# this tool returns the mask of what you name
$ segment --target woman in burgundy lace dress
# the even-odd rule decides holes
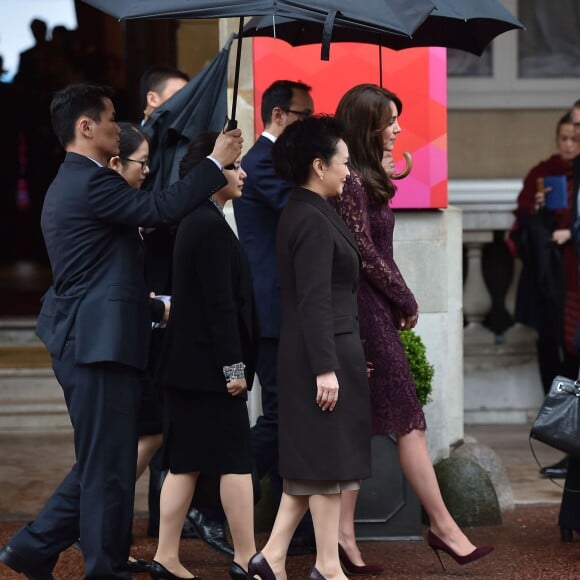
[[[463,533],[447,510],[442,498],[427,447],[425,435],[426,423],[397,330],[412,329],[417,323],[419,311],[414,295],[405,282],[393,258],[393,238],[394,216],[389,203],[396,190],[389,177],[393,170],[392,152],[396,136],[401,130],[397,120],[403,105],[396,95],[375,85],[363,84],[350,89],[341,99],[335,116],[345,124],[345,139],[349,148],[351,171],[342,194],[332,200],[336,209],[354,234],[362,257],[362,267],[358,299],[361,336],[365,341],[368,361],[374,366],[370,379],[373,433],[379,435],[396,434],[399,457],[403,473],[420,500],[430,519],[429,545],[451,554],[460,563],[466,563],[487,554],[492,549],[476,548]],[[354,532],[354,514],[357,492],[343,492],[340,537],[341,555],[352,571],[363,570],[364,562],[357,547]]]

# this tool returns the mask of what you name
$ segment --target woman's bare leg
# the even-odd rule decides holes
[[[234,561],[246,571],[249,559],[256,553],[254,533],[254,513],[252,480],[250,474],[223,474],[220,480],[220,492],[222,505],[227,519],[234,546]]]
[[[309,496],[303,495],[291,495],[283,492],[280,504],[271,534],[262,552],[276,576],[277,580],[286,580],[285,563],[288,547],[295,531],[298,525],[308,508],[308,504]]]
[[[154,435],[146,435],[139,437],[138,444],[137,469],[136,472],[136,480],[138,480],[144,472],[156,452],[160,449],[162,442],[162,434],[156,434]]]
[[[341,494],[318,494],[310,496],[309,505],[312,516],[317,550],[315,567],[328,580],[348,580],[342,570],[339,559],[338,552],[339,525],[341,513]]]
[[[364,566],[365,563],[357,546],[356,541],[354,519],[357,499],[359,492],[358,490],[350,490],[341,492],[341,509],[340,516],[339,537],[338,541],[353,564],[357,566]]]
[[[179,558],[179,550],[181,533],[186,515],[191,503],[199,473],[195,472],[182,474],[174,474],[169,472],[165,478],[161,492],[160,503],[160,515],[159,538],[157,550],[154,559],[175,575],[185,578],[191,578],[192,573],[182,565]]]
[[[429,455],[424,430],[413,430],[406,434],[398,436],[397,444],[401,467],[406,479],[428,515],[432,531],[445,542],[459,555],[466,555],[473,551],[475,547],[461,530],[449,512],[443,501],[432,463]]]

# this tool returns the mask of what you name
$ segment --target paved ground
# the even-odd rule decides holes
[[[384,562],[387,570],[380,579],[447,579],[580,580],[580,535],[570,544],[560,544],[557,520],[561,490],[551,482],[539,478],[536,466],[528,448],[526,426],[483,426],[466,428],[466,434],[493,448],[502,459],[514,491],[516,509],[505,515],[502,526],[473,528],[467,531],[476,544],[495,544],[496,551],[487,558],[465,567],[458,566],[450,559],[443,556],[448,568],[446,573],[442,571],[436,558],[425,542],[369,542],[361,545],[368,561]],[[22,522],[36,513],[70,464],[72,458],[71,433],[0,433],[0,544],[6,540]],[[185,563],[205,580],[227,579],[228,559],[211,550],[198,540],[183,540],[182,556]],[[78,551],[70,549],[62,555],[55,572],[56,580],[79,580],[82,576],[82,558]],[[135,520],[135,555],[149,560],[154,553],[156,540],[145,537],[146,520],[141,516]],[[305,579],[313,563],[312,556],[289,557],[287,569],[289,580]],[[560,458],[557,453],[538,444],[538,457],[545,465]],[[145,480],[138,485],[137,511],[141,512],[145,504]],[[0,579],[13,580],[24,577],[12,573],[0,563]],[[260,534],[257,545],[262,546],[267,538]],[[134,578],[148,578],[142,574]]]
[[[519,505],[513,513],[505,517],[503,526],[475,528],[469,530],[470,537],[478,544],[494,544],[497,548],[491,555],[478,562],[461,568],[450,559],[443,556],[448,572],[443,572],[434,554],[424,542],[368,542],[361,545],[369,561],[385,563],[386,571],[380,579],[461,579],[484,580],[494,579],[535,580],[571,580],[580,578],[580,538],[569,544],[560,544],[556,522],[558,505],[554,504]],[[227,558],[208,548],[200,540],[184,540],[182,544],[182,557],[185,564],[205,580],[227,579],[229,562]],[[79,552],[71,548],[61,556],[55,572],[56,580],[76,580],[82,578],[82,560]],[[155,550],[155,540],[144,537],[146,519],[136,519],[134,555],[150,560]],[[287,568],[289,580],[306,579],[313,562],[312,556],[295,556],[288,559]],[[0,542],[5,541],[20,523],[3,521],[0,525]],[[12,573],[5,568],[0,568],[0,578],[7,580],[16,580],[23,577]],[[263,544],[266,538],[262,535],[258,539],[259,546]],[[148,578],[145,574],[134,578]]]

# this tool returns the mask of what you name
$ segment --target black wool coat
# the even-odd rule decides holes
[[[221,213],[209,200],[182,220],[176,234],[173,258],[172,299],[170,315],[157,373],[157,382],[161,387],[199,391],[227,393],[222,366],[245,362],[248,387],[252,386],[259,333],[258,321],[254,301],[249,263],[238,240]]]
[[[278,385],[280,473],[284,478],[314,480],[354,480],[369,477],[371,472],[371,428],[370,399],[365,358],[360,338],[357,309],[357,289],[360,261],[355,240],[340,216],[322,197],[306,189],[295,189],[281,215],[277,235],[277,255],[282,293],[282,318],[278,365]],[[321,411],[316,402],[316,374],[335,370],[339,385],[338,403],[333,411]]]

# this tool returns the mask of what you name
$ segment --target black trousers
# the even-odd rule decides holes
[[[129,554],[134,499],[137,449],[136,424],[136,412],[139,390],[139,372],[129,367],[114,363],[78,365],[74,362],[74,339],[69,339],[62,360],[53,360],[53,370],[63,390],[74,432],[76,463],[35,519],[20,529],[8,543],[15,553],[36,570],[50,572],[60,553],[80,537],[85,564],[85,579],[95,580],[114,579],[131,580],[131,574],[120,571]]]
[[[580,457],[569,456],[567,476],[565,482],[565,488],[563,493],[559,517],[559,523],[560,527],[572,529],[580,530]]]
[[[277,361],[279,340],[275,338],[261,338],[256,363],[256,373],[260,382],[261,390],[262,414],[251,429],[254,463],[260,479],[269,473],[273,493],[276,504],[279,503],[282,491],[282,485],[278,470],[278,408]]]

